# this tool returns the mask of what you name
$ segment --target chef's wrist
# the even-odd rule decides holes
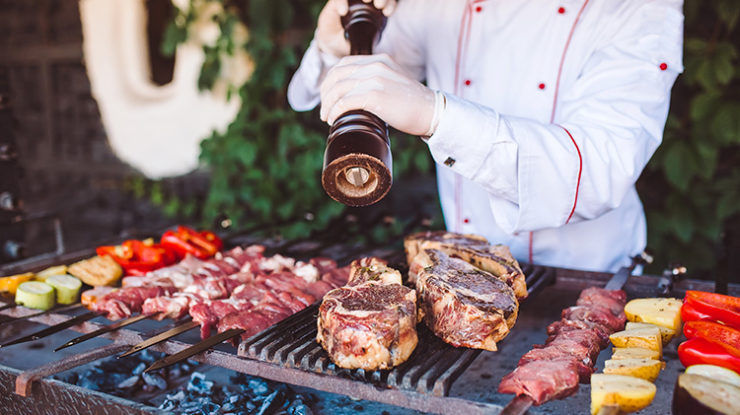
[[[429,128],[426,133],[421,136],[422,139],[427,140],[435,133],[438,127],[439,122],[446,107],[447,99],[443,92],[438,90],[434,90],[435,99],[432,118],[430,124]]]

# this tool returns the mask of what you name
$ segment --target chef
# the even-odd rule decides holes
[[[646,246],[646,218],[634,184],[661,141],[669,107],[670,90],[682,67],[683,14],[681,0],[406,0],[374,0],[375,5],[390,17],[374,56],[350,56],[339,18],[347,12],[347,0],[329,0],[320,15],[315,36],[289,86],[288,99],[294,110],[309,110],[321,103],[320,117],[330,124],[344,112],[360,108],[374,113],[397,130],[423,137],[436,163],[439,193],[448,231],[481,234],[493,242],[507,244],[518,259],[540,264],[590,270],[615,271]]]

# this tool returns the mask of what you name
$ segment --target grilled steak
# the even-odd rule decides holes
[[[400,272],[387,267],[381,260],[365,258],[352,263],[348,285],[331,291],[325,295],[319,310],[317,340],[328,353],[333,362],[341,367],[353,369],[360,368],[367,370],[386,369],[396,366],[407,360],[417,345],[416,318],[416,292],[400,284]]]
[[[488,272],[479,269],[460,259],[451,257],[439,250],[426,249],[415,256],[413,266],[420,270],[416,283],[417,292],[420,300],[420,316],[424,322],[435,334],[446,342],[457,347],[461,346],[496,351],[496,343],[506,336],[516,320],[518,309],[518,302],[512,288]]]
[[[479,268],[492,274],[508,284],[513,289],[518,301],[527,297],[527,290],[525,277],[518,263],[511,254],[509,248],[503,245],[490,245],[485,238],[477,235],[459,234],[442,231],[428,231],[409,235],[404,241],[408,264],[410,265],[409,275],[411,282],[415,281],[420,269],[411,266],[415,257],[425,249],[437,249],[451,256],[459,258]]]

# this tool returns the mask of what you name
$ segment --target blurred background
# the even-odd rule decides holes
[[[66,250],[90,247],[102,241],[182,223],[296,239],[323,228],[346,210],[327,196],[319,183],[327,129],[316,112],[296,114],[284,98],[288,82],[311,38],[322,0],[0,0],[0,264],[57,250],[61,239]],[[740,272],[740,177],[740,3],[736,0],[685,0],[684,72],[675,85],[664,141],[637,184],[647,211],[649,247],[657,258],[649,272],[658,273],[670,264],[683,263],[692,277],[736,281]],[[394,218],[372,232],[394,232],[419,211],[441,228],[433,162],[421,140],[392,133],[395,187],[380,205],[351,212],[363,216],[370,210],[384,210]]]

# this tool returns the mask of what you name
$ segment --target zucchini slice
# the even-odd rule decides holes
[[[18,286],[15,299],[16,303],[31,308],[42,310],[47,310],[51,308],[55,305],[55,297],[54,288],[45,283],[36,281],[29,281],[23,283]]]
[[[46,283],[54,288],[56,292],[56,302],[59,304],[75,304],[78,300],[82,285],[81,280],[69,275],[53,275],[46,278]]]

